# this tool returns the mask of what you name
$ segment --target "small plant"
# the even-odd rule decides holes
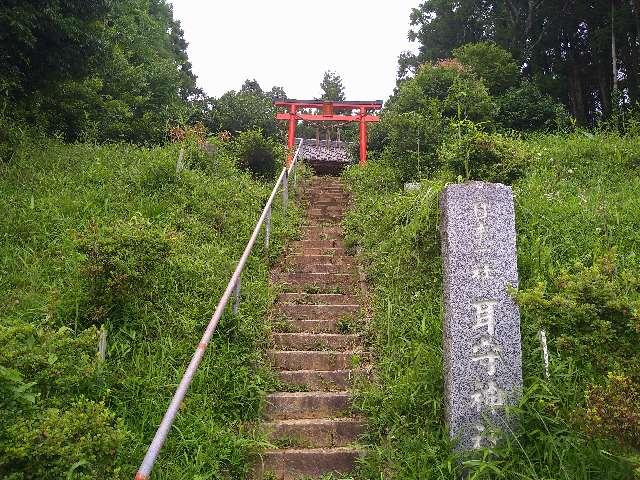
[[[248,130],[250,131],[241,132],[234,141],[234,148],[239,168],[250,171],[255,177],[266,179],[274,179],[280,171],[283,165],[285,153],[283,147],[272,138],[266,138],[260,130]]]
[[[584,412],[585,428],[588,433],[593,436],[601,436],[613,438],[621,443],[632,447],[640,445],[640,384],[623,374],[617,374],[609,372],[605,385],[589,385],[586,394],[587,404]]]
[[[467,132],[444,143],[438,151],[439,160],[445,166],[450,168],[455,176],[460,176],[468,180],[477,180],[510,184],[523,175],[525,168],[528,164],[530,155],[520,142],[498,134],[489,134],[478,131],[476,126],[467,122],[465,124]]]
[[[135,216],[130,222],[123,222],[100,229],[92,225],[87,233],[78,239],[77,249],[87,257],[84,269],[88,284],[88,291],[86,320],[88,324],[99,325],[107,320],[117,323],[122,317],[123,311],[131,299],[145,295],[150,300],[150,292],[144,292],[151,284],[150,276],[165,263],[170,251],[170,241],[163,233],[151,227],[147,221]]]
[[[359,319],[354,315],[349,314],[341,317],[337,322],[337,328],[339,333],[346,334],[350,334],[355,333],[360,330],[361,325]]]

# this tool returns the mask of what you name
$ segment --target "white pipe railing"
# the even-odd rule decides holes
[[[145,480],[149,478],[152,469],[176,416],[206,349],[232,295],[234,296],[234,302],[232,308],[233,313],[237,314],[240,301],[240,281],[242,272],[246,264],[264,223],[265,226],[265,248],[269,248],[272,205],[279,189],[282,185],[282,195],[283,209],[285,213],[288,205],[288,179],[291,174],[295,185],[295,169],[303,141],[301,138],[291,163],[288,167],[284,167],[258,220],[249,241],[227,286],[180,382],[175,392],[168,408],[158,428],[135,477],[136,480]]]

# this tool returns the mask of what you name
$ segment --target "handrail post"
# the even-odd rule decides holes
[[[288,203],[288,171],[286,168],[284,171],[284,177],[282,187],[282,193],[283,211],[285,215],[286,215]]]
[[[272,210],[271,206],[267,209],[267,214],[265,220],[265,239],[264,241],[265,251],[268,250],[270,242],[271,222],[271,216]]]
[[[296,180],[297,162],[293,164],[292,169],[292,184],[294,191],[294,195],[295,197]]]
[[[290,173],[292,174],[292,185],[294,189],[294,195],[295,193],[296,177],[297,165],[297,161],[296,162],[293,162],[290,169]],[[302,143],[302,138],[295,153],[298,154],[299,153],[299,149]],[[297,155],[296,154],[296,156],[296,161],[297,159]]]
[[[236,315],[238,314],[240,300],[241,286],[241,281],[239,276],[235,286],[234,293],[234,302],[232,308],[233,314]]]

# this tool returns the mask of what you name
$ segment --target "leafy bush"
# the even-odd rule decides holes
[[[278,136],[279,130],[275,117],[276,109],[271,98],[257,91],[242,90],[237,92],[232,90],[227,92],[217,99],[213,99],[213,104],[211,110],[205,113],[202,120],[206,127],[213,132],[229,131],[233,134],[254,129],[262,130],[266,136],[273,137]]]
[[[272,138],[265,138],[260,130],[250,130],[240,133],[234,142],[234,148],[239,168],[250,171],[255,177],[266,179],[273,179],[281,170],[284,159],[284,151],[280,143]]]
[[[478,122],[479,128],[491,126],[496,110],[496,105],[483,83],[456,60],[444,60],[434,64],[423,64],[414,77],[401,83],[398,90],[385,107],[380,124],[374,132],[374,141],[378,135],[385,144],[380,159],[388,164],[396,166],[401,182],[422,178],[434,173],[439,168],[440,164],[437,152],[441,144],[456,130],[451,126],[455,122]]]
[[[122,317],[123,311],[134,298],[152,299],[145,289],[149,282],[149,276],[164,265],[170,252],[170,244],[168,238],[160,231],[151,227],[147,221],[137,216],[127,222],[122,222],[102,228],[93,226],[86,235],[78,239],[78,250],[86,256],[86,263],[84,269],[88,282],[88,297],[86,309],[86,319],[89,324],[98,325],[108,320],[113,324],[118,324]]]
[[[614,438],[621,443],[632,447],[640,445],[640,383],[631,379],[623,374],[608,373],[605,385],[591,385],[586,392],[587,404],[585,413],[586,429],[593,436]]]
[[[490,134],[478,131],[472,125],[469,132],[447,141],[440,146],[438,153],[438,157],[441,164],[450,168],[454,174],[469,180],[479,180],[509,184],[522,175],[527,164],[530,154],[522,143],[498,134]]]
[[[32,388],[35,382],[29,383],[25,383],[22,374],[17,370],[0,365],[0,411],[8,410],[17,407],[34,403],[37,395],[32,392]]]
[[[463,75],[455,79],[444,101],[444,111],[450,118],[465,119],[480,123],[491,124],[496,113],[497,109],[495,103],[482,82],[471,76],[467,75]]]
[[[496,106],[481,80],[455,60],[444,60],[435,64],[426,63],[421,66],[414,77],[401,83],[397,92],[388,102],[386,109],[393,112],[400,113],[414,112],[431,117],[434,108],[440,110],[442,114],[450,118],[461,118],[468,119],[478,122],[490,122],[495,114]],[[436,131],[437,124],[430,126]]]
[[[453,57],[472,70],[478,77],[482,79],[492,95],[500,94],[515,85],[520,75],[520,70],[512,55],[509,52],[493,42],[478,42],[465,44],[453,50]]]
[[[619,266],[615,254],[612,252],[594,261],[589,267],[578,262],[572,269],[563,269],[550,283],[540,282],[534,287],[520,291],[516,297],[522,309],[528,314],[530,319],[537,319],[538,326],[548,331],[558,350],[580,360],[582,369],[593,370],[603,373],[612,368],[636,372],[640,377],[640,358],[637,353],[640,342],[640,278],[632,271],[625,270]],[[615,360],[609,352],[616,350]]]
[[[3,425],[3,431],[0,435],[0,471],[10,479],[31,479],[54,480],[62,478],[80,479],[119,478],[120,469],[116,467],[116,454],[128,436],[122,422],[102,403],[98,403],[81,397],[69,405],[59,408],[49,408],[31,415],[13,417],[13,422]]]
[[[432,125],[443,125],[442,114],[437,105],[432,104],[432,109],[428,111],[424,110],[420,113],[414,112],[399,113],[391,112],[385,114],[381,123],[387,130],[387,146],[381,156],[381,161],[397,169],[397,175],[402,182],[422,177],[434,172],[437,167],[437,148],[445,133],[445,129],[434,129]]]
[[[525,81],[521,85],[512,88],[496,98],[499,112],[496,121],[504,128],[520,131],[551,131],[567,129],[571,126],[571,119],[564,106],[549,95],[543,94],[535,83]]]
[[[25,381],[29,388],[47,401],[48,405],[61,406],[75,396],[81,394],[88,394],[96,379],[98,334],[96,329],[92,328],[76,333],[66,326],[56,330],[27,324],[19,324],[14,326],[0,326],[0,338],[3,348],[0,352],[0,366],[17,371],[9,379],[12,383]]]

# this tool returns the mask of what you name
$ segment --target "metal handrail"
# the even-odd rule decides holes
[[[284,167],[256,224],[251,237],[221,298],[182,378],[175,392],[168,408],[156,432],[136,475],[134,480],[147,480],[176,416],[206,349],[231,296],[234,295],[233,313],[237,315],[240,299],[240,281],[242,272],[245,266],[263,225],[265,225],[265,248],[268,248],[270,239],[271,217],[272,205],[279,188],[282,186],[282,196],[283,208],[286,213],[288,201],[288,186],[289,176],[293,174],[293,181],[295,186],[295,168],[303,141],[301,138],[290,165],[288,167]]]

